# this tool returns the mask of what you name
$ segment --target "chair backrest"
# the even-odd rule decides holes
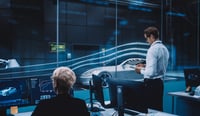
[[[96,100],[101,103],[102,106],[105,106],[104,100],[104,96],[102,84],[102,80],[99,76],[95,75],[92,75],[93,87],[92,88],[93,94],[94,92],[95,100]]]

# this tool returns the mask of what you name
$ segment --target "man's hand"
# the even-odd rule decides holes
[[[140,63],[135,66],[137,67],[143,67],[143,68],[147,65]]]
[[[135,72],[139,74],[141,73],[141,69],[145,67],[145,64],[137,64],[135,68]]]

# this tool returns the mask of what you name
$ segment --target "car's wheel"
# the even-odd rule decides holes
[[[102,86],[103,87],[108,87],[109,86],[108,81],[109,78],[112,78],[112,75],[108,72],[105,71],[98,74],[100,75],[97,75],[101,78],[102,82],[101,84]]]

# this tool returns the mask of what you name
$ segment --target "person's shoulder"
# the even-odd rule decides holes
[[[39,105],[43,105],[51,103],[52,99],[42,99],[44,100],[40,100],[38,104]]]
[[[74,101],[81,102],[86,102],[84,100],[79,98],[74,97],[70,98]]]
[[[72,102],[74,106],[76,105],[82,107],[86,107],[86,103],[85,100],[78,98],[72,97],[70,100],[71,104]]]

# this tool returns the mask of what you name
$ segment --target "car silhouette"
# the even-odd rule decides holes
[[[0,95],[3,96],[8,96],[17,92],[17,89],[14,87],[7,87],[7,88],[0,90]]]
[[[102,86],[105,87],[109,86],[107,82],[108,79],[111,78],[128,79],[132,79],[130,80],[137,79],[142,79],[143,77],[142,75],[138,74],[134,71],[135,66],[139,63],[145,63],[145,59],[141,58],[128,58],[120,64],[115,66],[106,66],[98,67],[90,69],[85,72],[81,74],[79,78],[82,85],[89,86],[89,82],[92,78],[93,75],[95,75],[99,76],[102,80]]]

